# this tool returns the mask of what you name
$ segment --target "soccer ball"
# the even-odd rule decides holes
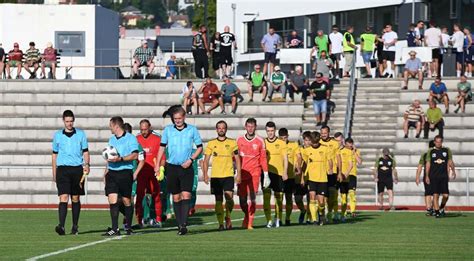
[[[102,157],[106,160],[117,158],[119,155],[115,147],[111,146],[106,146],[102,151]]]

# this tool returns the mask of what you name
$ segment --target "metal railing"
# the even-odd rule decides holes
[[[350,137],[351,134],[352,122],[353,115],[354,109],[355,91],[357,83],[357,79],[355,77],[355,72],[356,56],[354,51],[354,54],[351,67],[350,78],[348,93],[347,98],[347,103],[345,115],[344,130],[344,137]]]

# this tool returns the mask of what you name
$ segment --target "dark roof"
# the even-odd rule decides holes
[[[141,12],[141,10],[131,5],[130,5],[126,7],[119,11],[122,12]]]
[[[163,52],[171,52],[172,50],[172,43],[174,40],[175,52],[190,52],[191,50],[192,41],[193,37],[192,35],[188,36],[158,36],[158,40],[160,48]],[[153,45],[150,45],[154,47],[154,42]]]

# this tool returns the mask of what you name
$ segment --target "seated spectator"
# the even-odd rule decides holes
[[[263,101],[265,101],[267,94],[267,84],[265,80],[264,75],[261,71],[260,69],[262,68],[258,64],[254,66],[254,70],[250,75],[248,81],[248,86],[249,98],[250,96],[249,102],[253,102],[253,93],[257,91],[263,94],[262,102]]]
[[[316,126],[322,126],[320,125],[326,126],[327,101],[330,95],[329,84],[323,79],[323,73],[317,72],[315,81],[311,84],[309,88],[309,92],[313,99],[313,107],[315,115],[316,121]]]
[[[176,57],[175,55],[171,55],[169,60],[167,61],[166,68],[166,79],[175,79],[177,74],[177,69],[175,61],[176,61]]]
[[[458,113],[461,108],[461,113],[465,113],[465,104],[470,101],[472,101],[472,96],[471,83],[467,81],[467,77],[463,75],[460,81],[457,85],[458,95],[454,106],[459,105],[457,109],[455,109],[454,113]]]
[[[298,35],[297,31],[293,30],[291,33],[291,34],[287,39],[287,40],[286,44],[287,48],[303,48],[303,39],[299,36]]]
[[[29,79],[35,79],[36,77],[36,73],[39,68],[40,58],[41,55],[38,49],[35,48],[35,43],[30,41],[29,45],[29,49],[26,50],[25,55],[25,62],[24,67],[25,69],[30,75]],[[33,71],[30,70],[30,67],[33,67]]]
[[[216,108],[217,108],[220,104],[222,109],[223,105],[219,100],[220,94],[220,92],[216,84],[213,83],[211,77],[207,78],[205,84],[204,82],[198,91],[198,94],[202,94],[202,95],[199,99],[199,105],[201,112],[201,114],[210,114],[210,112]],[[206,110],[205,109],[205,104],[211,104],[211,107]]]
[[[333,62],[329,57],[328,59],[327,54],[325,50],[320,51],[320,57],[315,61],[313,69],[314,69],[315,73],[315,75],[319,73],[323,74],[322,75],[322,79],[326,82],[329,83],[330,71],[333,66]]]
[[[188,114],[193,115],[192,108],[193,107],[196,109],[194,110],[197,115],[198,111],[198,102],[197,100],[198,96],[192,81],[188,81],[184,87],[183,88],[181,98],[181,102],[187,113]]]
[[[3,75],[4,68],[5,62],[5,52],[3,48],[2,49],[2,45],[0,42],[0,79],[2,79]]]
[[[42,56],[42,66],[41,70],[42,70],[41,74],[41,78],[44,79],[46,78],[46,74],[45,69],[46,67],[50,68],[52,77],[52,79],[56,79],[57,56],[57,54],[56,49],[54,49],[52,43],[48,42],[45,50]]]
[[[449,112],[449,98],[447,93],[447,89],[446,85],[442,82],[441,81],[441,77],[437,76],[434,83],[431,84],[430,90],[430,94],[428,100],[428,102],[435,101],[439,103],[444,103],[445,107],[445,113],[448,114]]]
[[[410,128],[412,127],[416,129],[416,138],[420,138],[421,129],[424,123],[424,112],[420,105],[420,101],[418,100],[414,100],[412,104],[406,110],[403,117],[404,119],[403,130],[404,128],[404,138],[408,138],[408,133]]]
[[[12,79],[11,74],[11,67],[16,67],[17,69],[17,74],[16,79],[20,79],[21,72],[22,66],[23,52],[19,49],[19,45],[18,43],[14,43],[14,49],[9,51],[8,56],[9,56],[9,60],[6,66],[7,79]]]
[[[228,76],[224,76],[224,83],[221,87],[221,91],[220,104],[222,104],[222,109],[221,114],[226,114],[224,105],[227,103],[231,103],[232,109],[231,113],[234,114],[236,113],[237,105],[237,98],[240,94],[240,90],[235,84],[231,82],[229,77]]]
[[[135,50],[133,58],[134,59],[133,68],[133,76],[131,77],[136,78],[138,75],[138,69],[143,66],[149,67],[148,68],[148,74],[152,74],[155,65],[153,61],[154,56],[152,48],[148,48],[148,44],[146,40],[142,40],[142,45]]]
[[[282,95],[282,99],[285,100],[286,98],[286,76],[285,74],[281,72],[281,70],[280,66],[275,66],[274,71],[271,76],[270,79],[268,101],[272,102],[272,99],[274,91],[281,92]]]
[[[431,100],[429,104],[430,108],[427,111],[426,115],[426,119],[424,125],[424,139],[428,139],[428,137],[429,131],[433,131],[437,128],[439,132],[439,136],[443,137],[443,133],[444,123],[442,111],[438,108],[437,107],[436,102],[432,101]]]
[[[405,90],[408,89],[408,81],[409,77],[412,78],[418,78],[418,87],[420,90],[424,88],[422,86],[423,82],[423,78],[422,63],[420,59],[416,57],[416,53],[415,51],[411,51],[409,52],[410,58],[406,61],[405,65],[404,70],[403,76],[404,74],[404,87],[401,89]]]
[[[309,80],[306,75],[303,74],[303,70],[302,66],[297,66],[295,67],[295,71],[294,73],[290,75],[289,79],[291,83],[290,89],[291,88],[293,88],[293,91],[297,93],[302,93],[302,96],[301,101],[304,102],[306,101],[308,94],[309,96],[308,90]],[[294,99],[291,100],[294,101]]]

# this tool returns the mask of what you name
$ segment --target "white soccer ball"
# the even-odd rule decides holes
[[[119,155],[115,147],[111,146],[106,146],[102,151],[102,155],[105,160],[108,160],[113,159],[118,157]]]

